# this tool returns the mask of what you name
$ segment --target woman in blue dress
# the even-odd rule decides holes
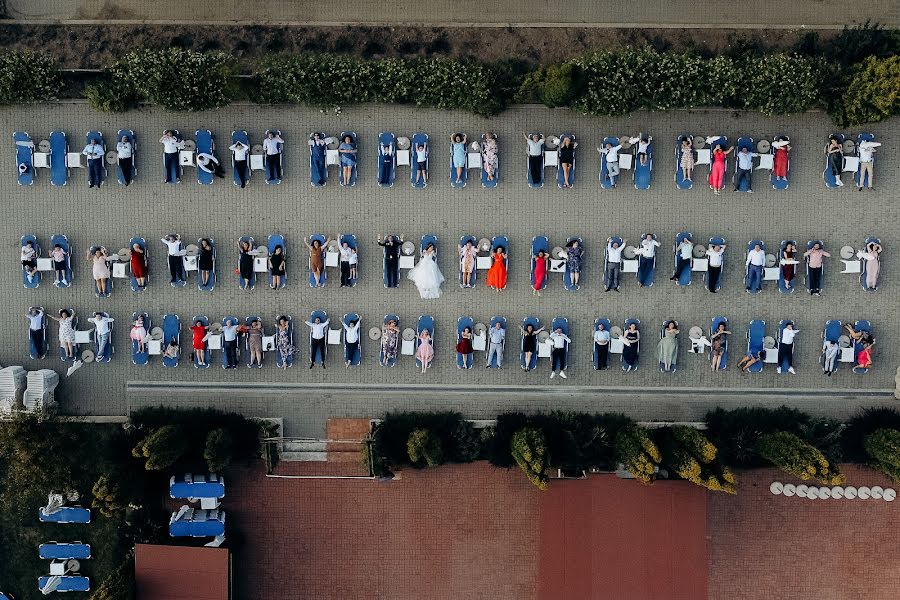
[[[580,273],[582,269],[583,261],[583,248],[577,239],[571,241],[567,244],[566,257],[566,268],[569,272],[572,283],[577,290],[579,283]]]
[[[340,161],[342,169],[343,185],[350,185],[353,170],[357,163],[357,147],[353,137],[349,135],[345,135],[339,147]]]
[[[466,134],[458,134],[458,133],[451,136],[452,150],[452,158],[453,166],[456,171],[456,183],[461,183],[462,178],[466,163],[466,146],[467,138]]]

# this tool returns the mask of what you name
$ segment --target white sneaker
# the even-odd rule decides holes
[[[839,187],[843,187],[844,185],[844,183],[839,179],[836,180],[836,185]]]
[[[789,367],[788,372],[792,374],[796,374],[796,372],[794,368],[793,367]]]
[[[564,371],[560,371],[559,375],[560,375],[561,378],[567,379],[567,376]]]
[[[550,377],[550,379],[553,379],[556,375],[555,371],[552,371]]]
[[[61,285],[66,286],[68,286],[69,285],[67,280],[65,279],[64,278],[61,282]]]
[[[782,373],[782,371],[781,367],[777,367],[777,373],[780,374]]]

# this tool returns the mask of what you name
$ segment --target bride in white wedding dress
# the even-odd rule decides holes
[[[418,264],[409,271],[408,277],[416,286],[422,299],[435,299],[440,298],[441,294],[440,286],[444,281],[444,277],[438,267],[436,260],[436,249],[434,244],[429,243],[422,255]]]

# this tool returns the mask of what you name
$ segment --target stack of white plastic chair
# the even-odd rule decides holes
[[[15,411],[21,409],[21,403],[26,382],[26,370],[21,366],[10,366],[0,370],[0,416],[9,416]]]
[[[55,371],[48,369],[35,370],[27,373],[27,387],[25,391],[23,400],[26,411],[40,413],[50,408],[55,403],[54,396],[54,391],[59,381],[59,375]]]

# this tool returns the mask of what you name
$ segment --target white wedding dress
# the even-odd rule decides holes
[[[422,299],[435,299],[440,298],[441,294],[440,287],[445,280],[436,262],[436,257],[434,253],[426,253],[414,267],[408,272],[408,277],[416,286]]]

